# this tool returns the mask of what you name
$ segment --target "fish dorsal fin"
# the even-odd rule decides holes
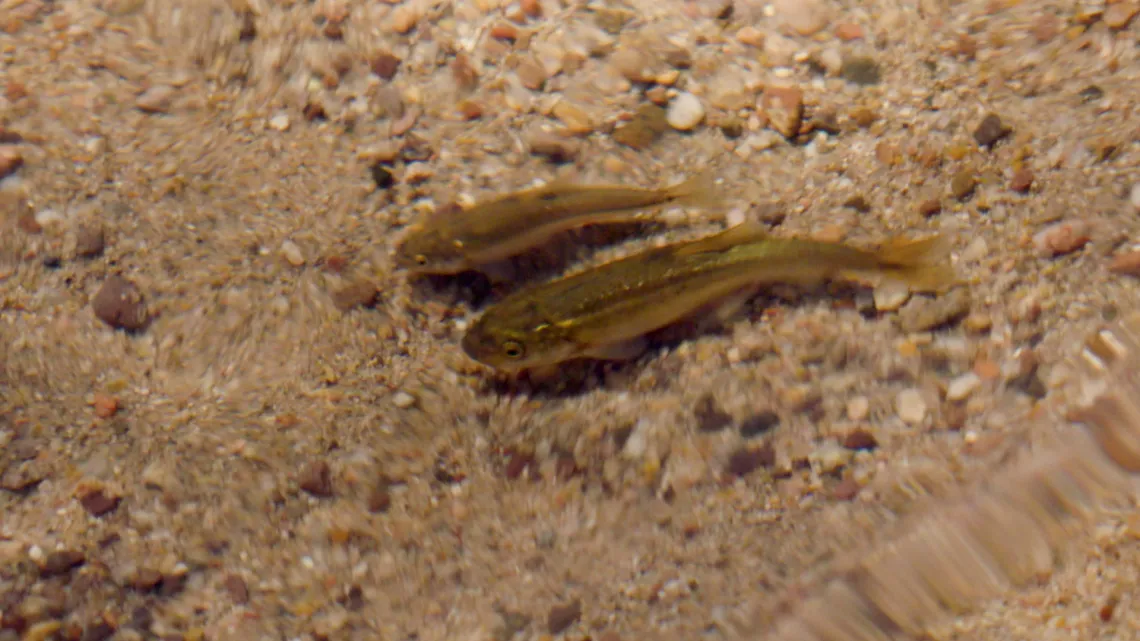
[[[770,236],[761,223],[751,219],[716,234],[681,246],[675,251],[675,255],[682,256],[710,252],[723,251],[739,245],[759,241]]]

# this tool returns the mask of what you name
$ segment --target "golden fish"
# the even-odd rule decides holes
[[[561,180],[539,187],[499,197],[464,210],[456,206],[436,212],[413,224],[395,250],[394,264],[415,273],[453,274],[506,259],[546,242],[558,233],[589,224],[612,224],[635,221],[645,208],[667,204],[707,205],[715,200],[711,174],[705,173],[669,187],[650,189],[612,185],[580,186]]]
[[[656,248],[564,278],[514,293],[490,308],[467,330],[461,346],[471,358],[501,370],[515,370],[547,366],[575,358],[628,361],[645,351],[645,334],[711,310],[723,319],[735,311],[764,285],[786,283],[809,286],[837,278],[874,284],[887,280],[903,281],[912,291],[938,291],[958,282],[949,261],[949,245],[940,237],[889,241],[873,252],[842,244],[770,236],[757,222],[748,222],[703,239]]]

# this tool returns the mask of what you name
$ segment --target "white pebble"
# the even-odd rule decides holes
[[[398,391],[392,396],[392,401],[395,406],[400,409],[406,409],[412,407],[416,401],[415,397],[408,393],[403,391]]]
[[[287,240],[282,243],[281,250],[282,254],[287,261],[295,267],[300,267],[305,263],[305,259],[299,246],[291,240]]]
[[[281,112],[272,117],[269,122],[269,126],[276,131],[286,131],[290,126],[290,119],[287,113]]]
[[[910,298],[910,292],[908,286],[900,281],[888,280],[876,287],[873,292],[873,298],[876,310],[881,311],[894,311],[899,309]]]
[[[671,101],[667,110],[666,118],[669,125],[678,130],[690,130],[698,125],[703,119],[705,115],[705,108],[698,97],[688,92],[679,92]]]
[[[898,416],[905,422],[909,424],[914,425],[922,423],[926,416],[927,412],[927,405],[918,389],[911,389],[904,390],[897,395],[895,404]]]
[[[956,378],[949,383],[947,390],[947,400],[954,401],[960,401],[966,399],[979,387],[981,380],[977,374],[970,372]]]
[[[1136,213],[1140,213],[1140,183],[1137,183],[1132,186],[1130,194],[1130,201],[1132,206]]]
[[[854,421],[861,421],[867,418],[869,414],[870,403],[868,398],[864,396],[857,396],[848,401],[846,407],[846,413],[849,420]]]

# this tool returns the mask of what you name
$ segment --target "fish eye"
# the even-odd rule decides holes
[[[521,359],[525,354],[525,350],[522,344],[516,341],[507,341],[503,343],[502,348],[504,355],[513,360]]]
[[[424,266],[427,265],[428,261],[427,257],[422,254],[416,254],[413,259],[416,264],[420,266]]]

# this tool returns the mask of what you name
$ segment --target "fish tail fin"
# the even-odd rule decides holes
[[[945,237],[936,235],[919,240],[895,239],[883,244],[876,253],[880,271],[884,276],[898,280],[906,284],[912,291],[929,292],[941,291],[959,283],[959,278],[951,263],[950,253],[951,245]]]
[[[696,207],[710,207],[720,205],[723,200],[716,185],[716,178],[714,172],[710,170],[705,170],[681,182],[666,188],[664,193],[667,199],[673,203]]]

